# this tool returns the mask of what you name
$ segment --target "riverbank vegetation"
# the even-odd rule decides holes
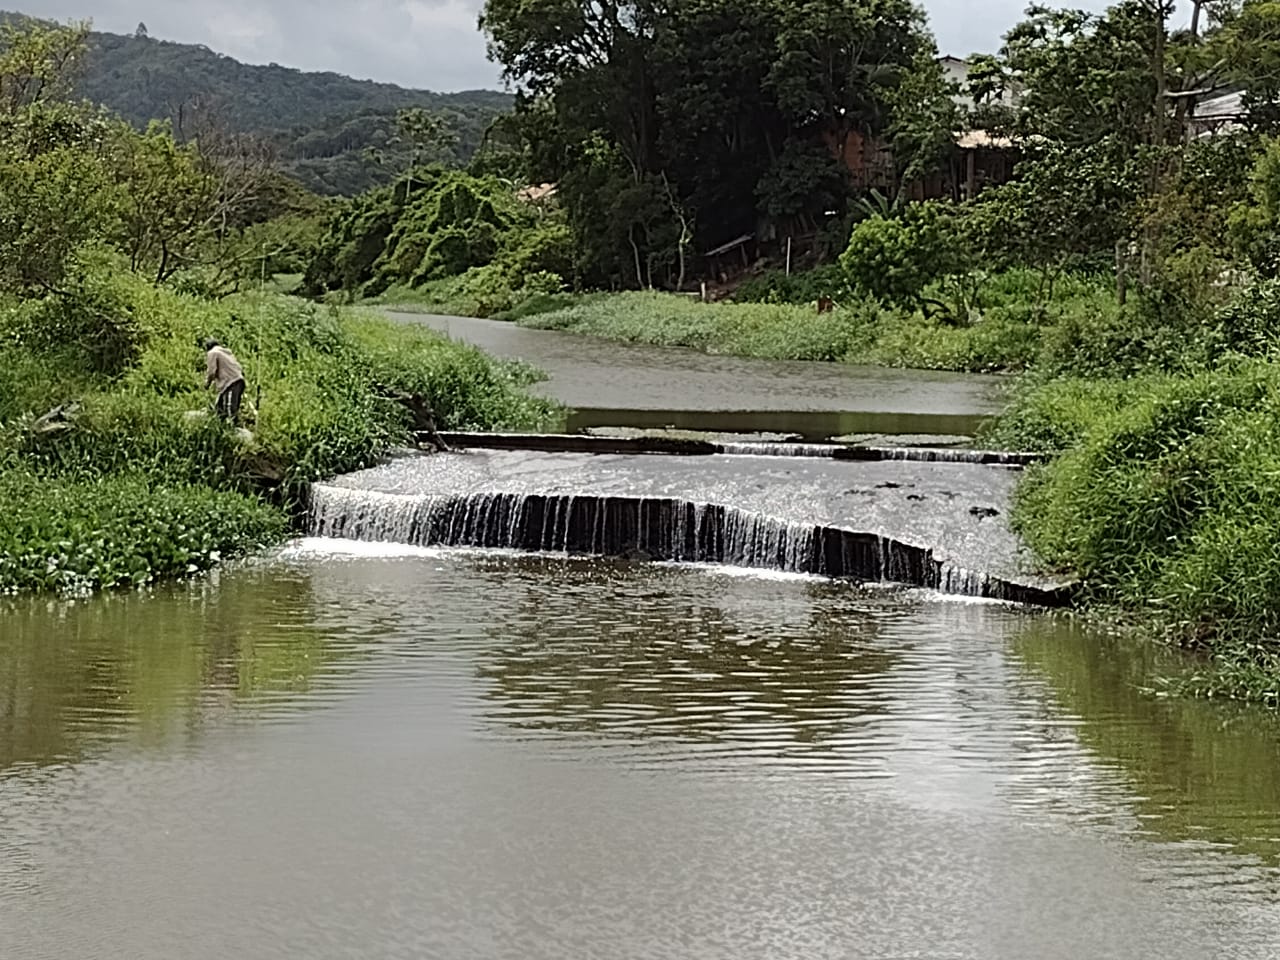
[[[1280,554],[1273,547],[1280,493],[1274,468],[1280,245],[1280,14],[1261,0],[1192,5],[1126,0],[1099,14],[1033,7],[997,55],[969,60],[963,90],[948,84],[919,13],[903,3],[753,4],[751,16],[721,0],[656,7],[644,2],[601,8],[488,0],[481,18],[494,54],[521,89],[508,131],[524,183],[543,185],[524,222],[557,230],[557,258],[543,263],[535,289],[522,290],[524,273],[496,268],[515,238],[470,245],[475,259],[423,273],[415,254],[434,236],[395,231],[403,216],[370,233],[351,211],[334,218],[350,252],[382,262],[350,284],[318,283],[313,289],[416,299],[422,307],[512,318],[534,326],[746,355],[1024,373],[1018,400],[987,439],[1052,454],[1023,484],[1014,521],[1046,562],[1081,575],[1088,601],[1124,612],[1177,642],[1207,651],[1218,668],[1191,684],[1198,692],[1280,702]],[[398,270],[386,236],[414,253],[412,271]],[[702,283],[738,303],[701,304]]]
[[[396,396],[417,395],[431,407],[442,430],[544,427],[553,414],[550,405],[525,394],[529,373],[416,327],[395,325],[374,315],[251,293],[215,303],[158,289],[120,269],[95,280],[99,305],[130,321],[128,333],[105,355],[94,331],[69,324],[76,305],[54,297],[14,302],[0,309],[0,497],[0,590],[41,589],[72,591],[148,583],[160,577],[187,574],[281,537],[308,481],[371,465],[390,448],[409,443],[415,422]],[[251,384],[242,432],[210,416],[210,397],[202,389],[203,356],[195,341],[211,335],[234,347]],[[34,328],[68,324],[52,337],[31,335]]]
[[[69,100],[75,62],[84,48],[84,30],[33,28],[0,33],[0,451],[0,593],[32,589],[79,593],[191,573],[284,536],[308,481],[370,464],[394,445],[410,442],[416,422],[404,397],[431,409],[441,428],[533,427],[544,423],[551,407],[523,393],[531,374],[428,332],[350,309],[317,305],[243,288],[266,265],[254,258],[261,234],[281,208],[272,198],[288,194],[250,140],[216,138],[180,144],[160,125],[141,133],[100,110]],[[203,384],[203,336],[229,344],[244,365],[250,387],[240,430],[214,417]]]
[[[59,94],[76,30],[6,35],[35,54],[0,65],[1,273],[14,378],[6,429],[8,462],[70,484],[105,476],[262,500],[250,477],[271,473],[286,498],[295,480],[360,463],[405,433],[405,414],[378,396],[410,385],[436,403],[446,424],[530,424],[546,411],[518,393],[518,373],[328,306],[372,299],[596,334],[750,355],[1023,373],[1017,401],[988,439],[1052,455],[1023,485],[1014,522],[1047,562],[1081,575],[1087,599],[1147,621],[1170,639],[1206,650],[1222,669],[1196,682],[1200,692],[1280,701],[1275,614],[1280,555],[1268,547],[1280,486],[1273,478],[1275,332],[1280,320],[1280,14],[1261,0],[1191,5],[1192,21],[1170,3],[1127,0],[1098,15],[1033,7],[997,56],[970,60],[963,90],[948,81],[920,11],[903,1],[738,4],[730,0],[605,5],[486,0],[481,20],[494,54],[518,89],[514,114],[496,121],[468,166],[431,164],[451,137],[441,118],[416,110],[397,117],[397,172],[388,185],[330,205],[290,192],[252,140],[215,130],[178,140],[162,125],[143,132]],[[246,330],[263,330],[267,347],[247,350],[252,380],[265,386],[250,457],[211,422],[172,417],[195,406],[191,338],[212,331],[245,351]],[[49,457],[33,456],[32,431],[46,381],[81,399],[73,429],[51,431]],[[301,273],[311,309],[244,295],[272,272]],[[269,537],[271,518],[250,511],[230,527]],[[990,178],[960,164],[998,154]],[[700,303],[703,285],[734,303]],[[178,550],[168,569],[200,563]]]

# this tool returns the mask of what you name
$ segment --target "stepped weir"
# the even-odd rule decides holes
[[[472,450],[450,455],[405,455],[381,466],[312,486],[308,524],[311,535],[408,544],[510,549],[661,561],[712,563],[871,582],[891,582],[959,595],[1044,605],[1064,605],[1071,600],[1072,584],[1037,574],[1003,518],[1012,483],[1010,470],[969,463],[838,461],[821,457],[551,453],[530,450]]]

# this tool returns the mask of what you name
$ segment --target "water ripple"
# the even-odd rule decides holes
[[[0,648],[0,938],[20,945],[16,957],[83,954],[95,931],[130,957],[175,953],[192,956],[615,956],[763,957],[1269,956],[1279,946],[1280,769],[1274,727],[1249,714],[1228,725],[1212,705],[1156,703],[1136,695],[1134,655],[1089,634],[1071,620],[993,604],[946,603],[915,593],[714,570],[436,551],[371,556],[312,541],[202,584],[58,609],[38,605],[6,615]]]

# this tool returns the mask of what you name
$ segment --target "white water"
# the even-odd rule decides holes
[[[435,495],[396,494],[319,483],[312,488],[308,533],[313,537],[427,548],[445,546],[604,556],[684,563],[705,563],[799,575],[826,575],[866,582],[889,582],[967,597],[1010,598],[1004,581],[941,556],[926,548],[881,535],[782,519],[735,507],[654,497],[551,496],[487,492]]]

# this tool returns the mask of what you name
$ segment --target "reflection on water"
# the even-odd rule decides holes
[[[1064,644],[1059,632],[1039,621],[1020,633],[1013,649],[1030,676],[1043,678],[1055,713],[1083,719],[1073,727],[1073,734],[1127,790],[1144,834],[1227,846],[1260,857],[1269,863],[1280,863],[1280,717],[1236,705],[1157,699],[1142,692],[1152,677],[1179,669],[1174,653],[1154,647],[1138,647],[1115,636],[1093,635],[1085,642]]]
[[[1150,655],[1088,634],[1065,617],[798,578],[744,576],[728,571],[415,550],[396,558],[299,551],[198,584],[72,605],[24,602],[0,618],[0,940],[8,957],[672,956],[745,957],[1271,957],[1280,949],[1277,731],[1264,716],[1198,704],[1152,702],[1134,690]]]
[[[330,640],[315,628],[308,579],[299,572],[280,569],[268,581],[240,577],[223,590],[220,574],[191,586],[160,589],[154,599],[120,594],[78,603],[26,598],[0,606],[0,770],[19,763],[49,764],[82,759],[104,741],[120,736],[154,747],[192,737],[206,714],[230,703],[281,692],[302,693],[332,655]]]
[[[493,629],[494,647],[481,658],[480,674],[491,681],[489,717],[517,730],[571,732],[621,739],[633,751],[637,740],[652,741],[652,757],[664,761],[692,760],[707,770],[721,761],[766,760],[788,767],[823,765],[834,775],[873,769],[877,762],[840,748],[887,708],[875,690],[875,679],[890,673],[898,657],[890,645],[878,641],[882,618],[893,605],[882,597],[835,592],[823,581],[757,579],[736,584],[730,595],[669,593],[662,580],[619,568],[603,575],[582,567],[568,574],[577,588],[607,586],[608,603],[593,603],[589,617],[572,629],[547,636],[548,606],[531,588],[527,600]],[[580,618],[576,602],[563,619]],[[539,576],[536,571],[523,571],[520,579]]]

